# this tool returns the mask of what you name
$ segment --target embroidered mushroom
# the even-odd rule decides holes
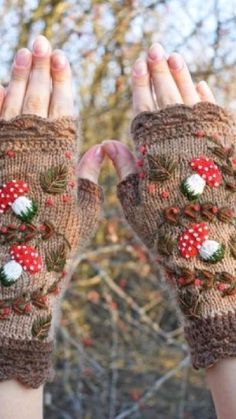
[[[183,231],[178,240],[178,249],[182,257],[189,259],[199,254],[200,257],[205,261],[210,263],[214,263],[218,262],[223,259],[225,249],[223,245],[214,240],[208,240],[208,226],[204,223],[198,223]]]
[[[211,187],[215,188],[219,187],[221,182],[222,178],[221,172],[219,168],[214,162],[214,161],[204,156],[200,156],[200,157],[192,159],[189,163],[193,171],[197,172],[196,173],[186,178],[181,184],[180,188],[183,194],[190,200],[194,200],[198,198],[203,192],[206,184]]]
[[[20,276],[24,270],[30,273],[30,274],[34,274],[40,272],[42,268],[42,259],[35,248],[30,246],[22,245],[16,245],[16,244],[10,247],[10,253],[12,260],[8,262],[2,267],[0,269],[0,279],[1,283],[5,286],[10,286],[15,283]]]
[[[14,213],[23,221],[30,222],[36,213],[37,209],[36,203],[32,201],[27,197],[25,196],[29,189],[27,183],[21,180],[12,180],[3,185],[0,191],[0,213],[4,213],[11,207]]]

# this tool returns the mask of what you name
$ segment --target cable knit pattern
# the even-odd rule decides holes
[[[17,379],[25,385],[35,388],[52,377],[52,355],[55,326],[59,303],[69,278],[66,274],[71,258],[84,247],[89,238],[94,234],[100,214],[103,197],[102,188],[86,179],[76,179],[75,166],[78,156],[78,144],[75,121],[68,117],[52,120],[30,115],[23,115],[8,121],[0,120],[0,293],[0,380]]]
[[[174,288],[179,306],[184,316],[186,336],[191,349],[193,364],[196,368],[210,366],[220,358],[236,355],[236,350],[230,330],[236,328],[236,242],[235,223],[236,155],[234,150],[236,129],[235,119],[232,113],[210,103],[200,103],[192,107],[176,105],[157,112],[143,112],[133,120],[131,128],[140,172],[129,176],[118,185],[118,193],[126,218],[138,235],[164,268],[168,280]]]

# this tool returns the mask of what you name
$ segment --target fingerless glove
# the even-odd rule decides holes
[[[130,175],[118,185],[118,194],[126,218],[137,234],[163,267],[168,281],[175,293],[177,304],[183,315],[185,335],[190,347],[194,368],[206,368],[216,363],[219,359],[236,356],[236,237],[235,222],[236,162],[235,143],[236,125],[233,115],[220,107],[209,103],[199,103],[192,107],[176,105],[157,112],[142,112],[133,121],[131,129],[135,145],[139,173]]]
[[[102,192],[99,186],[85,179],[76,180],[75,167],[78,148],[75,122],[67,116],[53,121],[35,116],[23,115],[8,121],[0,120],[0,292],[0,380],[16,379],[26,386],[35,388],[53,377],[52,358],[55,325],[61,297],[67,282],[67,270],[70,260],[78,250],[82,248],[94,232],[98,221],[102,199]]]

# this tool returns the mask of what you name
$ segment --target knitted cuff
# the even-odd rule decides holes
[[[193,362],[196,367],[207,367],[221,357],[236,355],[236,349],[231,343],[226,347],[224,341],[232,342],[230,335],[226,338],[225,334],[228,329],[221,326],[228,322],[229,313],[236,313],[236,281],[235,270],[236,246],[235,223],[236,161],[234,146],[236,127],[235,120],[231,114],[218,106],[208,103],[200,103],[192,107],[177,105],[158,112],[144,112],[137,116],[132,123],[132,132],[138,159],[137,164],[140,169],[138,174],[130,175],[118,185],[118,193],[126,218],[140,238],[155,255],[160,263],[165,269],[168,281],[172,283],[175,290],[178,304],[184,316],[186,334],[192,353]],[[201,339],[196,331],[198,321],[205,321],[211,325],[215,324],[215,329],[207,330],[201,327]],[[211,332],[213,341],[217,335],[222,348],[214,351],[209,339]]]
[[[31,387],[37,387],[51,376],[52,364],[51,360],[56,319],[61,296],[66,286],[70,260],[77,251],[82,249],[95,230],[101,211],[103,196],[101,188],[89,180],[81,179],[77,181],[75,173],[78,145],[75,122],[67,116],[53,121],[33,115],[23,115],[8,121],[0,120],[0,291],[0,380],[14,378]]]

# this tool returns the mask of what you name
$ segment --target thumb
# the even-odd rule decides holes
[[[102,163],[105,155],[101,144],[100,144],[93,146],[83,155],[78,164],[76,171],[77,177],[87,179],[97,184],[98,183],[98,179],[100,172]]]
[[[102,143],[104,149],[108,156],[112,161],[114,165],[120,179],[121,181],[129,175],[137,172],[136,160],[133,154],[126,145],[118,141],[114,140],[107,140]]]

